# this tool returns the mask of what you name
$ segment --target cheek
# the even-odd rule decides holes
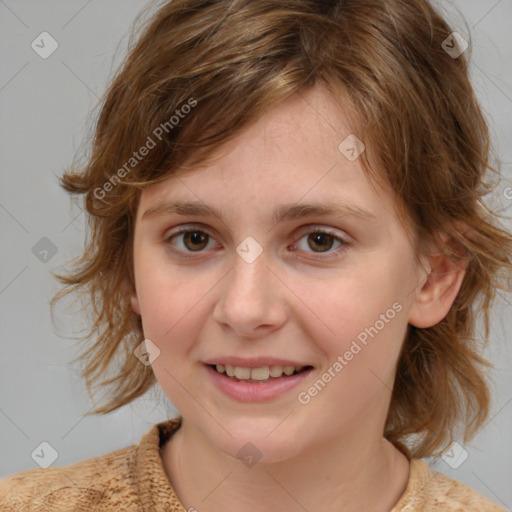
[[[336,404],[335,408],[343,411],[342,418],[349,418],[361,413],[378,400],[388,398],[393,385],[395,369],[407,325],[407,317],[394,281],[382,279],[377,284],[374,280],[376,276],[370,273],[351,279],[340,279],[337,286],[309,289],[311,293],[307,295],[312,311],[319,311],[318,318],[310,313],[303,318],[301,328],[323,353],[323,361],[315,380],[299,391],[305,393],[298,397],[301,405],[309,401],[322,411],[329,404]]]
[[[187,270],[172,266],[159,259],[147,257],[136,270],[137,282],[137,291],[140,307],[145,337],[150,339],[164,352],[181,353],[194,338],[194,334],[201,324],[201,311],[205,304],[208,292],[215,284],[214,276],[207,272],[199,274],[197,270]]]
[[[312,293],[306,296],[312,301],[311,309],[319,312],[318,319],[310,314],[307,328],[303,323],[302,328],[321,350],[324,356],[318,377],[323,382],[313,383],[314,389],[310,389],[312,398],[321,408],[324,404],[335,403],[343,410],[356,414],[368,407],[377,396],[387,396],[393,385],[395,368],[407,325],[407,318],[398,287],[391,272],[373,271],[367,265],[365,272],[352,272],[350,279],[345,274],[337,281],[331,281],[329,285],[320,287],[304,284]],[[317,394],[317,389],[322,389],[327,380],[326,390]],[[305,393],[309,394],[308,389],[303,389]]]
[[[399,313],[404,310],[401,301],[400,292],[391,274],[366,265],[362,271],[351,268],[328,280],[311,279],[298,281],[294,291],[303,302],[303,315],[298,316],[303,328],[331,359],[349,349],[353,340],[359,340],[361,347],[368,340],[380,338],[380,345],[387,344],[386,340],[395,340],[397,334],[403,331],[404,316]]]

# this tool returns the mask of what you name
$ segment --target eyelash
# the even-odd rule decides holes
[[[319,253],[312,252],[312,254],[316,254],[318,259],[325,259],[332,258],[334,254],[340,254],[346,250],[350,244],[347,240],[336,235],[334,231],[328,229],[314,228],[302,233],[298,239],[294,243],[295,246],[304,236],[317,233],[332,236],[334,240],[342,244],[335,250],[330,249],[324,253],[318,252]],[[184,255],[184,251],[175,249],[172,247],[171,240],[182,234],[192,232],[207,235],[210,239],[214,239],[213,236],[201,227],[191,226],[178,228],[167,236],[165,237],[164,242],[168,245],[171,252],[172,252],[182,259],[191,259],[195,257],[193,256]],[[198,254],[204,251],[197,251]],[[323,254],[328,254],[328,256],[323,256]],[[193,254],[193,252],[189,252],[189,254]]]

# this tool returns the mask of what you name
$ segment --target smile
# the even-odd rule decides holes
[[[218,364],[205,364],[204,367],[212,380],[214,385],[223,395],[240,402],[263,402],[272,400],[284,395],[289,391],[301,384],[313,370],[313,366],[283,366],[275,365],[267,366],[249,367]]]
[[[215,365],[211,365],[218,373],[223,374],[235,381],[259,382],[257,383],[267,382],[273,379],[280,378],[284,376],[290,376],[301,372],[308,367],[302,366],[298,367],[273,365],[274,366],[264,366],[255,368],[217,364]]]

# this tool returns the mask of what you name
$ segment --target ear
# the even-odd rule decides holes
[[[136,292],[133,292],[132,296],[131,294],[131,304],[133,312],[139,315],[141,315],[140,307]]]
[[[135,285],[131,284],[129,287],[130,293],[131,306],[134,313],[141,315],[140,305],[139,302],[136,290]]]
[[[457,242],[447,234],[440,235],[442,245],[452,250],[439,251],[427,257],[427,268],[429,268],[426,279],[417,293],[415,300],[410,310],[409,323],[416,327],[421,328],[431,327],[439,323],[448,313],[461,287],[469,261],[469,257]],[[449,257],[448,252],[456,255],[455,261]]]

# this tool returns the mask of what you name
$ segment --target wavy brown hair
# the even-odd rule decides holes
[[[469,263],[460,291],[444,320],[429,328],[408,327],[398,364],[384,435],[408,456],[421,457],[440,454],[455,437],[457,426],[464,425],[464,441],[470,440],[483,425],[489,413],[490,395],[486,373],[491,365],[480,355],[489,335],[489,311],[498,289],[510,291],[512,236],[498,223],[500,215],[484,203],[484,196],[495,189],[487,179],[489,173],[499,177],[498,164],[491,164],[489,130],[468,76],[469,50],[454,58],[443,47],[453,30],[440,12],[426,0],[255,0],[172,0],[149,14],[103,97],[86,164],[73,164],[60,179],[60,185],[73,195],[83,195],[90,235],[82,254],[73,260],[68,275],[55,275],[64,285],[52,299],[52,305],[73,291],[82,298],[93,323],[83,339],[89,345],[79,358],[89,393],[94,386],[111,391],[108,402],[87,414],[109,413],[148,391],[156,381],[151,368],[140,363],[132,353],[144,338],[140,317],[131,311],[130,295],[134,287],[133,260],[133,231],[138,201],[142,188],[206,163],[216,150],[290,95],[321,84],[339,105],[349,105],[354,113],[354,133],[370,148],[359,157],[369,178],[385,180],[395,193],[400,217],[409,227],[418,260],[430,242],[444,234],[465,249]],[[478,312],[484,316],[485,336],[483,343],[477,335]],[[368,154],[373,154],[380,165],[371,166]],[[410,436],[417,439],[411,448],[405,443]],[[115,375],[104,378],[112,368]],[[447,252],[454,259],[458,253]]]

